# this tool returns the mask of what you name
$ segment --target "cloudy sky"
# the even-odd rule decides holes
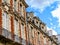
[[[39,17],[40,19],[41,20],[46,24],[48,28],[55,30],[59,35],[60,33],[60,0],[26,0],[26,1],[29,6],[26,10],[29,12],[33,11],[35,16]]]

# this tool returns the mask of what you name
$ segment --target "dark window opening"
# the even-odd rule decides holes
[[[22,7],[22,4],[20,4],[20,7]]]
[[[33,29],[33,27],[30,28]]]
[[[23,22],[22,25],[24,26]]]
[[[21,1],[22,0],[20,0],[20,1]]]
[[[41,26],[41,21],[40,24]]]
[[[38,21],[35,22],[38,24]]]
[[[16,1],[18,0],[13,0]]]
[[[44,29],[43,25],[42,28],[43,29]]]
[[[34,20],[32,20],[32,23],[34,23]]]
[[[39,31],[38,34],[40,34]]]
[[[17,20],[19,19],[15,18],[16,21],[19,21]]]

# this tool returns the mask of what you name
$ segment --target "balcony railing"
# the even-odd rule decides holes
[[[3,28],[2,31],[2,36],[4,36],[6,38],[12,39],[11,34],[12,33],[7,30]]]
[[[16,42],[20,43],[21,41],[20,36],[19,38],[16,34],[14,37],[15,37],[15,42]]]
[[[3,28],[2,31],[2,33],[0,35],[7,39],[8,41],[8,39],[17,43],[21,44],[21,39],[18,35],[14,35],[14,39],[13,41],[12,34],[12,33],[8,31],[8,30]]]
[[[32,42],[31,44],[29,40],[28,42],[28,45],[32,45]]]

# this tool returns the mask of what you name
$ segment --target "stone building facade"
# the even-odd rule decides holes
[[[56,41],[55,40],[54,42],[55,38],[54,39],[48,36],[48,34],[46,32],[47,28],[46,30],[46,25],[36,17],[34,16],[32,12],[28,13],[27,14],[25,9],[28,7],[28,6],[25,1],[26,0],[0,0],[0,45],[57,45]]]
[[[27,45],[27,40],[26,27],[26,10],[25,10],[28,6],[25,1],[26,0],[0,0],[0,45]]]
[[[41,20],[40,21],[38,17],[34,16],[33,12],[27,12],[27,24],[28,36],[28,43],[29,41],[28,45],[30,44],[35,45],[58,45],[57,42],[57,37],[55,35],[51,36],[49,36],[49,33],[48,35],[46,24],[44,24]]]
[[[57,43],[60,45],[60,34],[56,35],[58,39]]]

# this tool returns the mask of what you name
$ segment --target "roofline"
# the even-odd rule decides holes
[[[24,4],[27,9],[28,5],[25,1],[26,0],[21,0],[23,4]]]

